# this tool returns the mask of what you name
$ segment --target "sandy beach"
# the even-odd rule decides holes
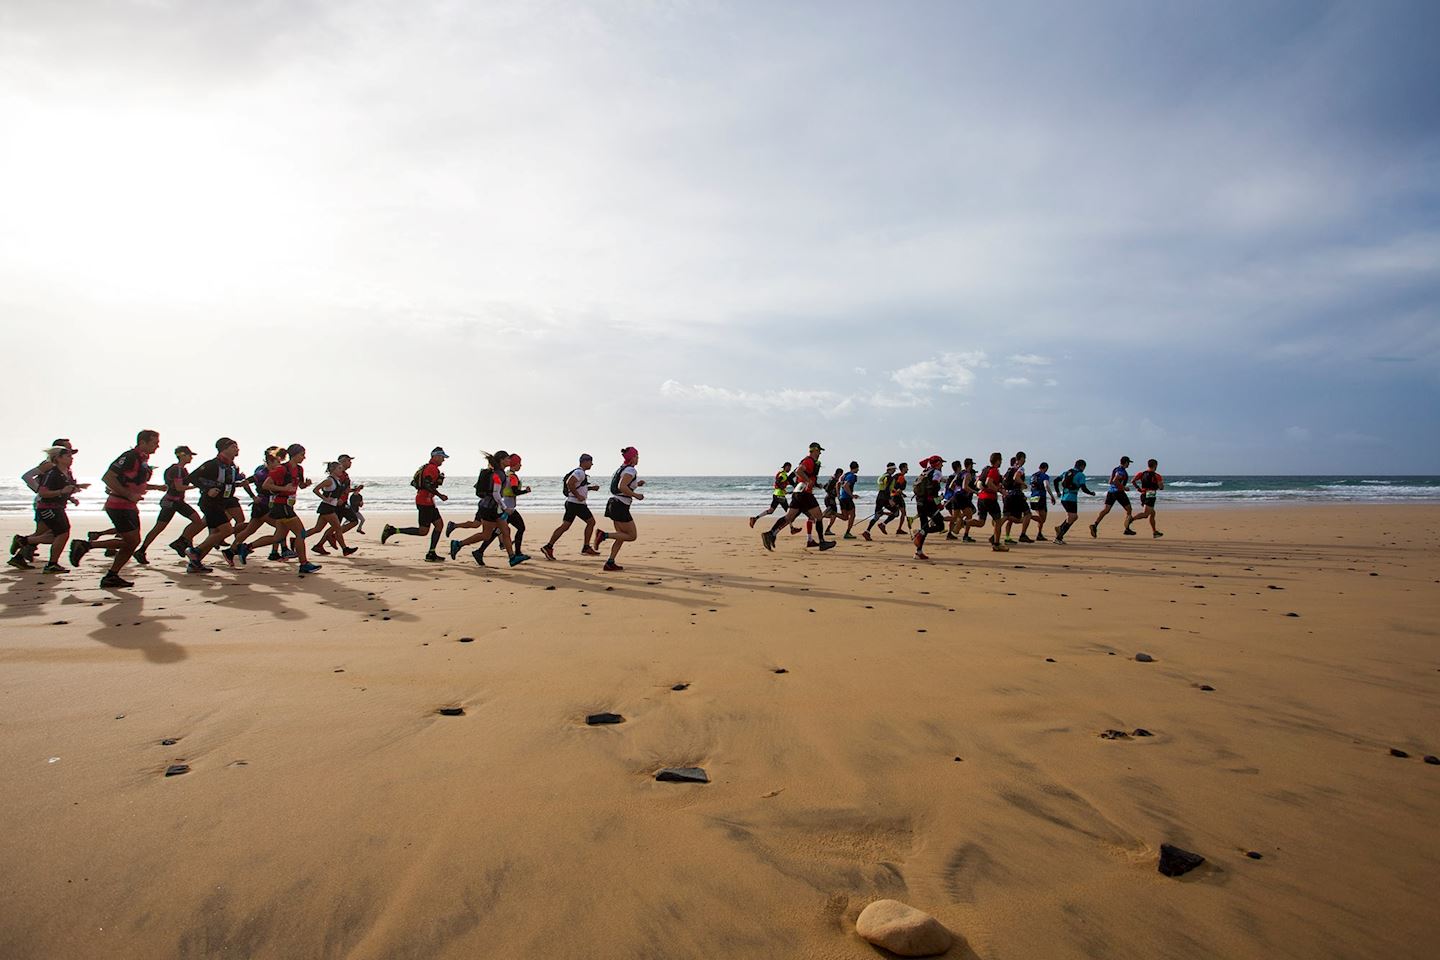
[[[1004,553],[932,539],[930,564],[911,561],[908,541],[847,542],[823,557],[786,538],[769,554],[741,519],[638,519],[643,539],[623,551],[624,574],[603,575],[572,530],[553,564],[537,554],[554,517],[530,517],[532,562],[515,569],[423,564],[420,540],[376,541],[384,517],[371,516],[360,554],[301,581],[290,566],[262,562],[197,578],[158,547],[129,592],[99,591],[100,557],[62,578],[4,569],[0,626],[0,958],[38,958],[864,958],[878,955],[853,929],[861,908],[889,896],[931,913],[958,935],[951,958],[1430,957],[1440,931],[1440,768],[1421,759],[1440,752],[1440,505],[1182,511],[1163,515],[1166,539],[1123,538],[1113,516],[1095,542],[1077,528],[1069,545],[1038,544]],[[1162,842],[1203,854],[1207,864],[1178,879],[1156,872]],[[703,766],[709,784],[655,782],[657,769]],[[586,726],[587,714],[620,713],[620,725]]]

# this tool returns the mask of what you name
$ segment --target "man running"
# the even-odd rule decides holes
[[[844,473],[843,468],[836,468],[824,487],[824,503],[823,518],[829,522],[825,533],[833,536],[833,526],[839,515],[839,508],[838,497],[840,484]],[[809,532],[807,528],[807,546],[811,546]]]
[[[809,447],[809,453],[801,462],[796,471],[796,485],[790,499],[790,505],[785,515],[762,535],[762,545],[769,551],[773,551],[777,532],[793,522],[795,518],[803,514],[809,518],[815,526],[818,548],[822,551],[833,549],[835,541],[825,539],[820,506],[813,492],[817,484],[820,466],[819,455],[825,449],[817,442],[812,442]]]
[[[777,508],[783,511],[788,510],[787,490],[794,484],[792,473],[792,463],[786,461],[780,470],[775,473],[772,483],[772,497],[769,507],[761,513],[749,518],[749,524],[752,529],[761,517],[772,515]]]
[[[854,487],[858,479],[858,473],[859,465],[857,461],[852,461],[849,466],[849,470],[842,475],[839,486],[838,493],[839,518],[846,522],[846,528],[842,539],[857,539],[852,532],[856,517],[857,510],[854,492]]]
[[[34,477],[34,488],[36,492],[35,513],[37,533],[27,536],[17,535],[12,539],[10,565],[23,569],[31,569],[30,554],[41,545],[50,544],[49,559],[41,573],[62,573],[64,569],[59,562],[70,534],[70,524],[66,510],[69,503],[79,504],[73,495],[89,485],[76,483],[72,473],[73,451],[65,446],[53,446],[46,451],[48,468]]]
[[[1022,528],[1018,543],[1030,543],[1034,541],[1026,534],[1031,520],[1029,506],[1026,500],[1026,479],[1024,469],[1026,454],[1022,451],[1017,452],[1003,478],[1004,492],[1003,506],[1006,519],[1006,544],[1017,542],[1010,537],[1015,522],[1022,522]]]
[[[891,519],[897,519],[897,536],[907,534],[907,529],[913,522],[908,516],[906,494],[909,466],[907,462],[901,462],[896,473],[892,478],[890,486],[891,500]],[[886,525],[884,521],[880,525],[881,533],[886,533]]]
[[[438,490],[444,481],[444,475],[439,468],[449,456],[440,446],[433,448],[429,461],[418,469],[412,477],[411,486],[416,489],[415,500],[418,516],[417,526],[400,528],[387,524],[382,528],[381,545],[397,533],[409,536],[419,536],[430,535],[430,547],[424,558],[425,562],[441,562],[445,559],[435,551],[445,526],[434,499],[448,500],[448,496]]]
[[[912,538],[915,548],[914,558],[918,560],[929,560],[923,549],[927,534],[945,529],[940,513],[939,496],[944,484],[942,467],[944,460],[938,454],[920,461],[921,471],[915,482],[914,492],[919,525]]]
[[[346,546],[339,542],[344,536],[359,525],[357,513],[350,505],[350,498],[364,488],[364,484],[353,485],[348,471],[353,462],[353,456],[341,453],[333,465],[327,464],[327,480],[316,486],[316,493],[323,485],[327,492],[317,513],[317,523],[306,533],[308,538],[323,530],[325,534],[313,550],[317,554],[328,555],[325,548],[327,544],[333,549],[340,549],[343,556],[352,556],[360,548]]]
[[[1159,492],[1164,489],[1164,478],[1158,472],[1158,461],[1150,458],[1147,462],[1147,469],[1138,473],[1133,480],[1133,486],[1140,494],[1142,512],[1135,516],[1134,520],[1148,520],[1152,530],[1152,537],[1157,538],[1164,537],[1156,528],[1156,502]]]
[[[977,496],[978,512],[978,525],[982,527],[989,521],[993,523],[993,531],[989,539],[993,551],[1002,552],[1010,550],[1001,541],[1001,529],[1002,515],[999,498],[1003,489],[1003,480],[1000,467],[1004,455],[999,452],[993,452],[989,459],[989,465],[981,471]]]
[[[299,562],[298,576],[317,573],[322,567],[307,560],[304,522],[295,513],[295,503],[299,490],[308,488],[312,482],[304,477],[303,464],[306,457],[306,449],[298,443],[287,447],[288,461],[271,469],[262,487],[270,496],[270,511],[266,521],[277,531],[273,534],[242,547],[244,553],[272,543],[283,544],[288,537],[292,537]]]
[[[205,524],[195,509],[185,502],[185,493],[194,488],[188,484],[188,464],[193,461],[195,454],[189,447],[183,445],[175,449],[176,463],[166,468],[162,475],[165,491],[160,501],[160,510],[154,524],[135,554],[136,563],[148,565],[147,549],[167,526],[176,513],[190,521],[179,537],[169,545],[181,555],[193,544],[193,537],[205,528]]]
[[[572,469],[562,480],[562,488],[564,495],[564,520],[552,533],[548,541],[540,550],[547,560],[555,560],[554,546],[569,529],[576,519],[582,519],[585,524],[581,555],[598,556],[599,552],[590,546],[596,522],[587,502],[589,493],[599,491],[599,485],[590,483],[588,473],[593,465],[593,457],[586,452],[580,456],[577,467]]]
[[[974,497],[978,490],[977,479],[973,458],[965,458],[963,462],[957,460],[951,464],[956,473],[952,476],[953,492],[950,502],[951,518],[947,539],[956,539],[956,529],[960,530],[961,534],[959,538],[963,542],[976,542],[969,534],[970,528],[983,525],[983,520],[974,520],[975,510]]]
[[[1048,463],[1041,461],[1039,468],[1030,478],[1030,507],[1037,524],[1036,542],[1045,542],[1046,538],[1043,533],[1048,513],[1047,499],[1052,504],[1056,501],[1050,489],[1052,479],[1048,473]]]
[[[247,552],[241,551],[240,536],[247,526],[245,515],[235,494],[238,487],[247,481],[236,464],[239,453],[238,443],[230,437],[221,437],[215,443],[217,454],[188,476],[188,482],[199,491],[199,503],[203,523],[210,533],[204,541],[185,550],[188,573],[207,573],[212,571],[203,561],[212,549],[222,545],[221,554],[227,564],[233,567],[236,556],[243,558]],[[238,540],[235,546],[223,546],[232,535]]]
[[[893,461],[886,464],[885,473],[877,478],[877,491],[874,512],[870,518],[866,528],[861,535],[864,540],[871,541],[870,530],[879,523],[882,533],[887,533],[882,516],[890,510],[892,502],[891,491],[891,485],[895,477],[896,466]]]
[[[1054,542],[1063,546],[1065,533],[1078,521],[1078,493],[1082,490],[1091,497],[1096,496],[1087,486],[1088,479],[1085,474],[1086,460],[1078,459],[1072,468],[1066,471],[1053,481],[1053,490],[1059,494],[1060,505],[1066,514],[1066,518],[1056,529]]]
[[[620,572],[624,569],[617,561],[618,554],[623,544],[638,539],[638,531],[630,509],[634,501],[644,499],[638,488],[645,484],[644,479],[639,479],[637,470],[639,457],[638,449],[632,446],[621,449],[622,465],[612,476],[610,484],[610,498],[605,509],[605,516],[613,521],[615,530],[609,533],[603,530],[596,532],[596,549],[607,539],[613,540],[610,554],[602,568],[603,572]]]
[[[150,490],[164,490],[165,486],[149,483],[154,471],[148,464],[149,457],[158,450],[160,433],[153,430],[141,430],[137,436],[136,446],[117,457],[107,470],[102,481],[107,491],[105,510],[117,536],[111,539],[90,542],[77,540],[71,542],[70,561],[72,567],[78,567],[80,561],[90,549],[115,550],[114,558],[100,585],[102,589],[128,588],[135,584],[120,577],[121,571],[140,544],[139,502]]]
[[[1092,538],[1098,538],[1098,526],[1116,503],[1121,505],[1126,515],[1124,535],[1137,535],[1129,528],[1133,520],[1131,505],[1125,490],[1129,483],[1128,467],[1132,461],[1127,455],[1120,459],[1119,465],[1112,470],[1104,507],[1089,528]]]

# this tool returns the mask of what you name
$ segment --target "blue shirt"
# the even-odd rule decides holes
[[[854,472],[847,472],[842,476],[839,491],[839,498],[843,500],[848,500],[852,498],[853,485],[857,482],[858,478]]]
[[[1071,481],[1074,485],[1075,489],[1067,489],[1062,482],[1061,488],[1060,501],[1072,503],[1077,502],[1078,496],[1079,488],[1086,485],[1088,482],[1086,475],[1081,470],[1075,470]]]
[[[1127,485],[1129,477],[1128,473],[1123,466],[1117,466],[1111,474],[1111,481],[1109,487],[1109,492],[1123,492],[1125,486]],[[1120,480],[1118,488],[1114,479],[1118,476]]]
[[[1031,485],[1031,494],[1032,498],[1037,499],[1043,504],[1047,498],[1050,480],[1050,476],[1045,472],[1041,471],[1033,474],[1030,479]]]

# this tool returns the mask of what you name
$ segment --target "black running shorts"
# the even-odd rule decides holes
[[[810,510],[819,509],[819,504],[813,493],[797,491],[791,495],[789,510],[795,511],[799,514],[808,514]]]
[[[293,506],[288,503],[272,503],[269,510],[268,518],[273,521],[284,521],[296,518]],[[224,514],[220,512],[221,522],[214,526],[221,526],[225,521]],[[207,525],[212,522],[210,516],[207,512]]]
[[[1131,507],[1129,499],[1127,495],[1124,491],[1108,491],[1106,497],[1106,505],[1111,506],[1118,503],[1128,511]]]
[[[157,518],[157,524],[164,524],[169,522],[177,513],[191,521],[198,519],[198,515],[194,508],[183,500],[161,499],[160,508]]]
[[[610,497],[605,509],[605,516],[617,523],[632,523],[631,507],[615,497]]]
[[[566,500],[564,510],[564,522],[568,523],[576,519],[581,519],[589,522],[593,520],[593,514],[587,504],[574,502]]]
[[[70,531],[70,524],[65,508],[36,508],[35,513],[36,523],[58,537]]]
[[[106,514],[117,533],[122,534],[139,531],[140,527],[140,521],[138,509],[122,509],[106,508]]]
[[[978,516],[982,523],[991,520],[997,521],[1001,519],[1001,513],[999,501],[995,498],[982,498],[978,500]]]
[[[418,527],[425,528],[442,521],[442,518],[438,508],[433,505],[417,505],[418,521]]]
[[[219,501],[201,499],[200,504],[202,518],[207,528],[213,530],[224,526],[232,521],[225,509],[221,506]],[[260,516],[269,516],[269,507],[267,506],[266,512]]]
[[[1152,492],[1142,492],[1140,498],[1142,507],[1152,509],[1156,506],[1157,494]]]

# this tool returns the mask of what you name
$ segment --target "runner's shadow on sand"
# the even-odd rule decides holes
[[[42,575],[37,571],[17,571],[11,568],[5,578],[4,596],[0,601],[0,618],[15,619],[42,613],[44,605],[54,599],[57,586],[64,582],[51,575]]]
[[[170,620],[184,620],[184,616],[147,616],[144,612],[145,598],[131,594],[125,594],[116,602],[108,604],[97,614],[100,626],[88,634],[92,639],[118,650],[141,652],[148,661],[158,664],[177,663],[187,658],[186,648],[163,637],[172,629],[165,624]]]

